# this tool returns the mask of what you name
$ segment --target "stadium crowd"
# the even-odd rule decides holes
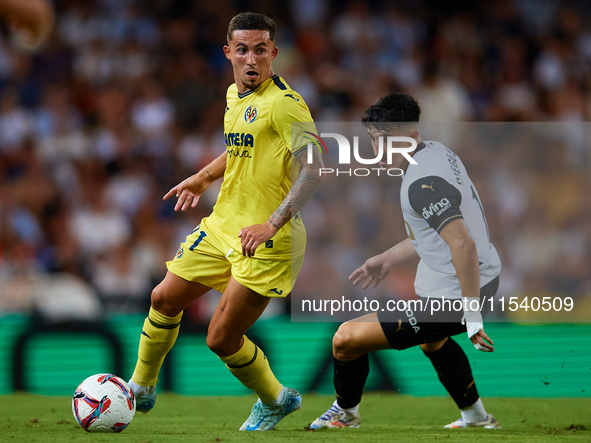
[[[57,27],[44,51],[34,56],[13,51],[6,40],[0,41],[0,312],[37,310],[49,316],[78,315],[95,316],[103,302],[111,312],[145,312],[152,286],[159,282],[184,235],[208,214],[218,194],[212,185],[194,210],[175,214],[173,202],[162,202],[162,196],[173,186],[224,152],[223,118],[226,88],[233,82],[232,71],[222,52],[228,20],[239,11],[254,10],[277,20],[279,53],[274,70],[305,98],[316,121],[359,121],[365,107],[393,90],[412,93],[422,106],[422,122],[515,122],[501,130],[518,129],[505,139],[493,128],[487,137],[461,137],[450,148],[459,152],[480,192],[493,241],[504,260],[500,294],[568,294],[588,307],[591,294],[591,162],[588,121],[591,116],[591,4],[585,1],[498,0],[487,2],[291,0],[287,2],[248,1],[57,0]],[[401,215],[381,206],[381,199],[397,199],[398,185],[379,189],[369,182],[350,183],[352,199],[336,201],[334,185],[325,185],[303,211],[308,229],[308,254],[296,289],[305,294],[351,293],[346,277],[370,255],[402,239],[405,232]],[[569,134],[569,141],[519,139],[525,122],[562,122],[548,125]],[[413,264],[395,270],[389,278],[390,295],[412,297]],[[190,316],[196,322],[208,317],[206,298],[191,309]],[[326,275],[335,275],[342,285],[328,287]],[[287,311],[290,305],[277,301],[275,313]]]

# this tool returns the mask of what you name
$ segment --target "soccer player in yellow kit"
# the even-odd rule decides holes
[[[300,122],[314,131],[314,125],[308,108],[301,96],[290,88],[282,78],[274,74],[271,64],[278,51],[274,44],[276,27],[274,22],[263,14],[241,13],[230,21],[224,53],[232,63],[235,81],[228,89],[224,125],[226,151],[209,165],[170,190],[163,198],[178,197],[175,210],[185,210],[196,205],[200,196],[212,182],[224,176],[224,181],[212,214],[204,219],[181,245],[174,259],[167,263],[168,271],[164,279],[153,291],[151,297],[152,306],[142,329],[137,364],[130,384],[137,398],[137,409],[146,412],[154,406],[157,377],[166,353],[172,348],[177,336],[183,309],[195,299],[214,287],[223,293],[208,328],[207,345],[239,380],[259,397],[241,430],[271,430],[282,418],[301,407],[301,395],[295,390],[281,385],[274,375],[264,354],[245,334],[261,315],[272,297],[285,297],[290,293],[302,264],[305,246],[305,232],[299,211],[319,187],[322,161],[319,150],[314,150],[312,163],[307,160],[307,140],[291,132],[291,123]]]

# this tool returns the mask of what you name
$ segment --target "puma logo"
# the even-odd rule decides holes
[[[433,186],[433,182],[431,182],[431,185],[427,185],[423,184],[421,185],[421,189],[430,189],[434,192]]]
[[[400,318],[398,321],[398,327],[396,331],[394,332],[396,333],[401,330],[404,331],[405,331],[405,329],[401,327],[402,323],[402,321]]]

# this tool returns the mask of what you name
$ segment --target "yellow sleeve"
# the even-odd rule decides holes
[[[277,94],[273,101],[271,121],[272,127],[279,135],[283,142],[293,154],[305,148],[314,139],[307,132],[317,133],[311,114],[307,105],[301,96],[293,90],[287,89]],[[292,126],[294,130],[292,135]]]

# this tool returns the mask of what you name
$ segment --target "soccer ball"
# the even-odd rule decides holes
[[[136,410],[136,401],[132,390],[124,380],[112,374],[103,373],[90,376],[80,384],[73,395],[72,406],[73,415],[81,427],[88,432],[107,432],[111,433],[120,432],[127,427],[132,420]]]

